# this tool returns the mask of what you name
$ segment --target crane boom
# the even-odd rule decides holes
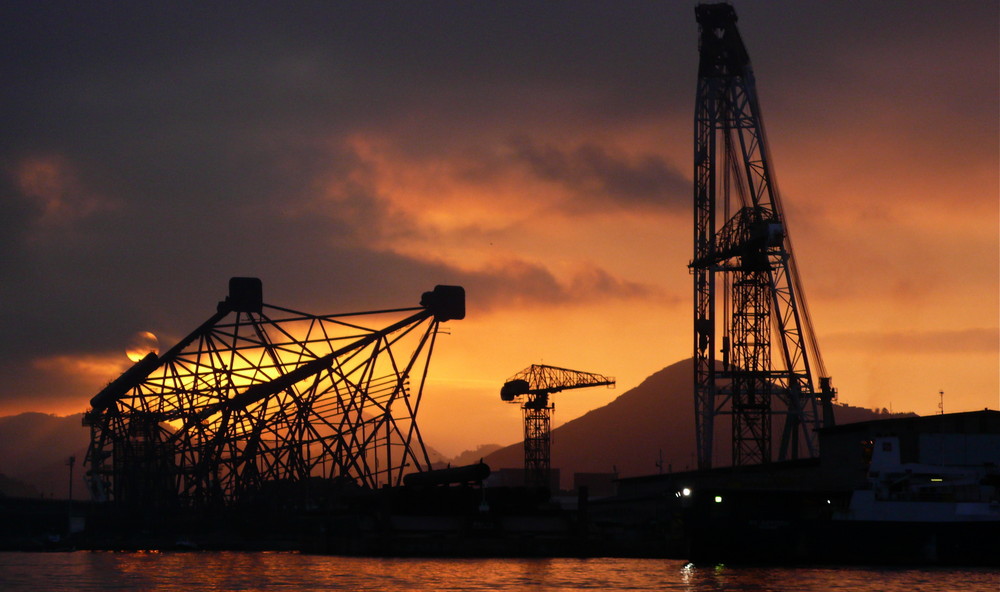
[[[597,386],[609,386],[615,383],[614,378],[595,373],[572,370],[553,366],[541,365],[532,365],[511,377],[506,384],[510,384],[516,381],[522,381],[527,384],[528,392],[533,393],[552,393],[564,390]]]

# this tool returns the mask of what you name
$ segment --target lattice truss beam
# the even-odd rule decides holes
[[[440,286],[424,294],[420,307],[331,315],[314,315],[262,303],[259,279],[233,278],[229,298],[219,304],[217,313],[160,357],[151,353],[93,398],[85,420],[91,427],[91,441],[86,460],[89,485],[95,499],[128,503],[194,505],[234,504],[258,496],[271,484],[300,483],[313,478],[338,479],[368,488],[400,484],[404,473],[429,469],[430,464],[416,420],[440,322],[464,318],[464,290],[455,286]]]
[[[818,399],[825,398],[823,411],[832,423],[831,391],[812,331],[794,262],[777,188],[773,178],[753,74],[748,55],[736,26],[736,13],[729,4],[699,5],[695,11],[701,28],[699,73],[695,119],[695,243],[692,263],[695,297],[694,323],[696,435],[700,468],[712,466],[715,417],[732,415],[733,465],[752,464],[772,461],[771,419],[776,415],[784,416],[778,459],[797,457],[801,445],[809,457],[817,455]],[[720,370],[715,354],[722,353]]]

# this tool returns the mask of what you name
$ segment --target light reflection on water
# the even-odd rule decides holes
[[[572,591],[583,590],[654,590],[760,592],[792,590],[804,592],[837,590],[862,592],[967,591],[1000,591],[1000,569],[911,569],[842,567],[793,568],[737,567],[687,564],[681,561],[646,559],[398,559],[319,556],[290,553],[246,553],[222,552],[164,553],[76,552],[72,553],[0,553],[0,591],[9,592],[33,590],[72,591],[127,590],[187,591],[353,590],[462,591],[492,590]]]

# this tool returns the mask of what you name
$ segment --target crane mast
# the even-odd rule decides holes
[[[550,462],[551,454],[550,422],[554,404],[549,401],[549,395],[564,390],[600,386],[613,386],[616,379],[599,374],[543,365],[531,365],[506,381],[501,390],[501,399],[505,402],[521,402],[524,423],[525,485],[529,487],[548,488],[550,483]]]
[[[772,462],[772,417],[785,416],[777,459],[797,458],[803,446],[808,457],[817,455],[816,429],[824,422],[832,423],[832,391],[821,362],[801,292],[781,204],[772,173],[750,59],[736,25],[737,15],[730,4],[697,5],[696,15],[700,28],[694,147],[694,256],[690,265],[694,281],[694,333],[696,437],[699,469],[712,467],[715,417],[731,415],[733,466]],[[822,418],[816,405],[822,401]]]

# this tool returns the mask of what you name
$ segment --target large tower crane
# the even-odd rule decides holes
[[[810,457],[817,454],[816,428],[833,422],[831,398],[835,395],[819,355],[795,265],[792,248],[770,162],[750,60],[738,30],[736,12],[730,4],[702,4],[695,9],[700,28],[694,152],[694,256],[690,266],[694,279],[695,416],[699,468],[711,468],[715,417],[728,414],[732,421],[732,461],[735,466],[773,461],[771,425],[773,416],[784,416],[778,459],[797,458],[801,446]],[[715,358],[721,352],[721,367]]]
[[[501,390],[501,398],[504,402],[521,402],[524,422],[525,484],[530,487],[548,488],[550,475],[550,418],[555,405],[549,401],[549,395],[564,390],[598,386],[614,386],[615,378],[597,374],[544,365],[531,365],[506,381]]]

